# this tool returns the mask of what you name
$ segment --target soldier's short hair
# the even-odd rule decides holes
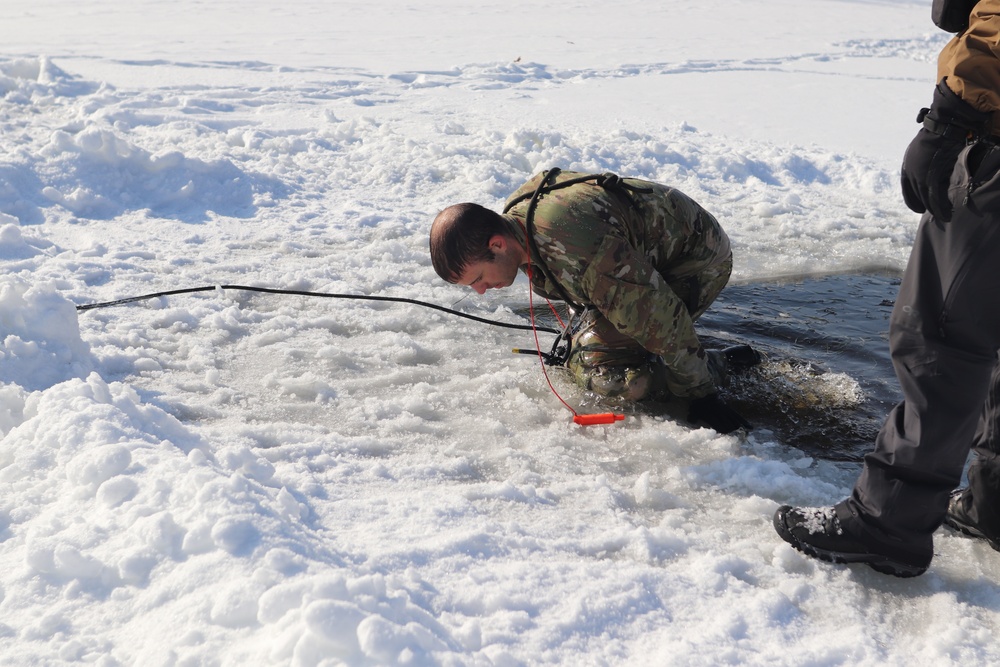
[[[495,256],[489,245],[490,239],[497,234],[511,236],[502,217],[497,213],[475,203],[462,203],[447,207],[437,215],[431,227],[430,242],[430,252],[434,269],[441,278],[452,283],[457,282],[468,265],[475,262],[494,260]]]

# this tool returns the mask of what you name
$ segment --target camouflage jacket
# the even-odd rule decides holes
[[[686,195],[668,186],[636,179],[622,179],[627,184],[644,191],[627,191],[619,187],[604,187],[591,180],[541,194],[533,218],[535,246],[532,250],[531,289],[546,298],[562,299],[559,291],[536,266],[542,263],[568,297],[579,304],[597,307],[619,330],[662,359],[675,376],[684,379],[684,396],[697,397],[717,391],[688,308],[679,294],[699,272],[731,259],[730,241],[715,218]],[[509,197],[505,216],[512,235],[523,245],[525,241],[525,223],[531,194],[544,176],[544,172],[534,176]],[[561,171],[554,180],[556,184],[584,174]],[[510,205],[525,195],[530,196]]]

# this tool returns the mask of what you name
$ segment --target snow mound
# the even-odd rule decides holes
[[[95,366],[88,344],[82,340],[75,306],[49,285],[32,285],[18,278],[5,277],[0,280],[0,382],[17,385],[28,390],[41,390],[73,378],[84,378]],[[0,240],[10,240],[14,237],[9,228],[4,228]]]

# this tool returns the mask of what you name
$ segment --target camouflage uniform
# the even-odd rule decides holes
[[[534,245],[531,249],[531,280],[534,293],[560,300],[563,294],[578,305],[591,306],[575,339],[569,366],[582,386],[602,394],[639,399],[664,389],[673,395],[694,399],[716,392],[724,365],[704,351],[692,323],[711,304],[729,279],[733,263],[729,239],[715,218],[687,196],[671,187],[636,179],[621,179],[625,185],[601,185],[593,180],[541,192],[533,215]],[[543,171],[521,186],[509,199],[504,213],[512,235],[524,245],[529,198],[546,175]],[[559,172],[550,186],[585,175],[573,172]],[[541,266],[559,283],[556,287],[546,276]]]

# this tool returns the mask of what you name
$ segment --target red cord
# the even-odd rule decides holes
[[[548,304],[551,311],[562,328],[565,329],[566,326],[555,307],[549,299],[546,299],[547,304]],[[529,259],[529,269],[530,267],[530,257]],[[530,302],[530,296],[529,299]]]
[[[624,420],[624,414],[608,413],[581,415],[561,397],[553,385],[548,375],[542,354],[536,326],[533,302],[532,277],[532,271],[530,255],[530,249],[528,245],[527,230],[525,230],[526,236],[527,274],[529,282],[529,312],[532,329],[535,341],[535,347],[543,374],[551,391],[558,399],[573,415],[574,423],[584,426],[590,425],[609,424],[619,421]],[[552,311],[561,325],[566,328],[551,302],[546,299]]]
[[[572,412],[575,418],[579,416],[576,410],[563,399],[554,387],[549,377],[544,363],[544,359],[542,355],[535,321],[535,317],[533,305],[533,291],[531,288],[531,282],[532,274],[529,254],[527,269],[527,273],[529,281],[529,312],[533,335],[534,335],[536,351],[539,359],[544,376],[549,387],[552,392],[566,408]]]

